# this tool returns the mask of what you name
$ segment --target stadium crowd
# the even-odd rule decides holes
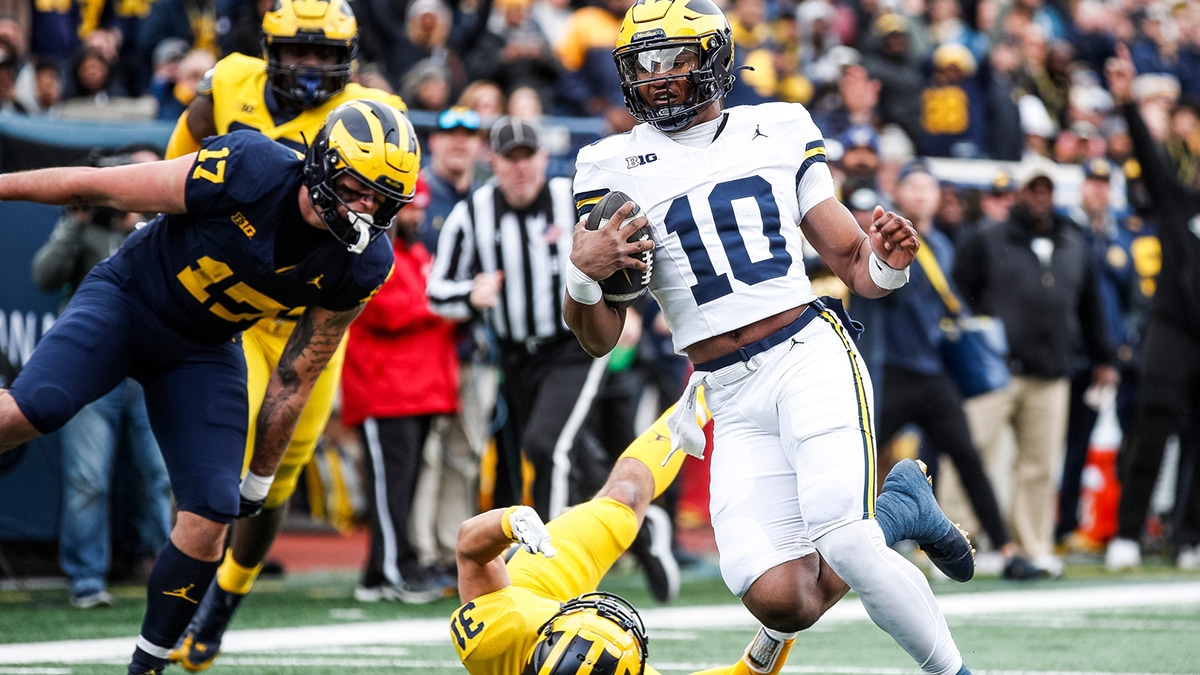
[[[947,417],[942,407],[925,419],[891,415],[887,437],[914,423],[932,441],[915,450],[900,437],[879,459],[885,465],[916,453],[936,471],[944,453],[938,486],[948,515],[968,523],[980,551],[997,550],[996,573],[1016,580],[1060,576],[1066,551],[1104,551],[1113,570],[1137,567],[1144,544],[1164,547],[1182,569],[1200,569],[1200,463],[1189,419],[1199,398],[1197,213],[1164,208],[1162,195],[1200,192],[1200,3],[1136,0],[726,0],[739,76],[725,107],[773,101],[803,103],[824,135],[838,196],[865,224],[878,203],[911,220],[937,260],[914,271],[910,287],[884,300],[859,302],[815,258],[808,262],[815,284],[849,300],[850,311],[868,327],[861,343],[880,399],[926,377],[915,395],[927,405],[951,406],[967,425],[939,431],[926,422]],[[546,521],[594,494],[624,447],[683,392],[690,364],[674,353],[660,312],[647,297],[634,307],[616,351],[597,365],[584,355],[561,319],[561,287],[525,273],[554,258],[556,237],[570,237],[568,174],[581,141],[562,131],[583,117],[611,134],[633,128],[611,54],[622,17],[633,1],[501,0],[352,0],[359,31],[350,42],[355,65],[349,81],[401,96],[417,125],[423,155],[416,207],[423,219],[393,234],[396,259],[407,256],[404,278],[375,298],[393,313],[367,310],[350,331],[345,405],[364,400],[363,390],[405,398],[363,364],[389,350],[414,350],[385,376],[416,368],[439,398],[430,405],[340,412],[370,456],[373,554],[356,598],[429,602],[454,589],[453,523],[439,522],[438,513],[469,514],[525,501]],[[65,3],[0,2],[0,114],[70,119],[175,120],[205,91],[205,72],[232,53],[263,57],[260,26],[273,3],[260,0],[81,0]],[[954,389],[935,344],[948,302],[936,279],[971,313],[1002,318],[1007,331],[1009,384],[973,397]],[[1120,464],[1138,477],[1132,499],[1147,501],[1169,436],[1181,438],[1174,510],[1163,516],[1138,503],[1094,509],[1095,485],[1083,480],[1096,416],[1112,409],[1124,435]],[[675,487],[649,511],[633,548],[659,601],[671,600],[690,553],[669,544],[679,496]],[[542,218],[543,247],[495,260],[504,246],[495,232],[505,217]],[[1152,347],[1179,354],[1170,396],[1148,396],[1146,383],[1167,371]],[[398,316],[428,274],[431,307]],[[377,417],[388,423],[402,457],[378,446]],[[495,250],[461,251],[480,229],[496,238]],[[1007,423],[1016,439],[1016,460],[1006,458],[998,435]],[[424,331],[417,341],[385,340],[380,335],[409,329]],[[1025,267],[1003,247],[1029,254]],[[541,396],[550,410],[532,409]]]

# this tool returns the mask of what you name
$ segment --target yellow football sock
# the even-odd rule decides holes
[[[636,459],[646,465],[652,473],[655,485],[654,495],[656,498],[666,490],[677,476],[684,460],[685,453],[677,452],[663,465],[671,450],[670,435],[666,420],[676,406],[672,406],[658,418],[651,427],[632,442],[622,454],[621,458],[629,457]]]
[[[226,555],[217,573],[217,581],[221,589],[233,594],[247,595],[253,584],[263,567],[262,563],[252,568],[244,567],[234,560],[231,549],[226,551]]]

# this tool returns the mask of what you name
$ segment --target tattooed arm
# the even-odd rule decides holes
[[[255,475],[265,477],[273,476],[292,436],[297,422],[316,380],[332,357],[349,325],[362,310],[362,305],[353,309],[337,312],[317,307],[307,308],[285,346],[279,362],[269,379],[263,403],[256,422],[256,439],[249,469]]]

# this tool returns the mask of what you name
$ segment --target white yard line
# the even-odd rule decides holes
[[[947,594],[937,598],[947,617],[982,617],[1000,614],[1164,606],[1200,606],[1200,582],[1169,582],[1063,589],[1039,587],[1024,590]],[[314,651],[338,647],[367,645],[388,646],[449,643],[448,620],[439,618],[344,624],[278,629],[232,630],[223,639],[222,652],[233,663],[254,657],[237,657],[241,654],[288,651]],[[125,662],[132,649],[134,637],[27,643],[0,645],[0,664]],[[758,624],[741,605],[728,605],[648,609],[641,613],[652,634],[692,629],[753,627]],[[869,620],[858,599],[846,599],[827,612],[815,628],[835,623]],[[27,675],[63,673],[62,669],[28,669],[0,668],[0,674]],[[344,658],[357,663],[368,661],[392,662],[386,653],[372,658]],[[870,671],[850,669],[836,673],[883,673],[878,668]],[[688,668],[687,663],[676,669],[670,664],[655,665],[661,669],[680,670]],[[811,672],[803,667],[788,668],[789,672]],[[895,674],[915,672],[907,669],[895,669]],[[278,665],[278,655],[271,662]]]

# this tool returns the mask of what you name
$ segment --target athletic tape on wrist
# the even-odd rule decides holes
[[[595,305],[603,299],[603,292],[598,282],[588,276],[576,267],[568,257],[566,263],[566,278],[567,292],[576,302],[586,305]]]
[[[512,529],[510,518],[521,505],[516,505],[508,508],[502,516],[501,523],[502,530],[504,534],[510,541],[517,542],[518,540]]]
[[[251,501],[257,501],[265,499],[273,482],[274,476],[262,477],[247,471],[241,482],[240,489],[241,496]]]
[[[906,284],[909,279],[909,267],[898,270],[886,264],[872,251],[869,261],[869,270],[872,281],[881,289],[890,290],[895,290]]]

